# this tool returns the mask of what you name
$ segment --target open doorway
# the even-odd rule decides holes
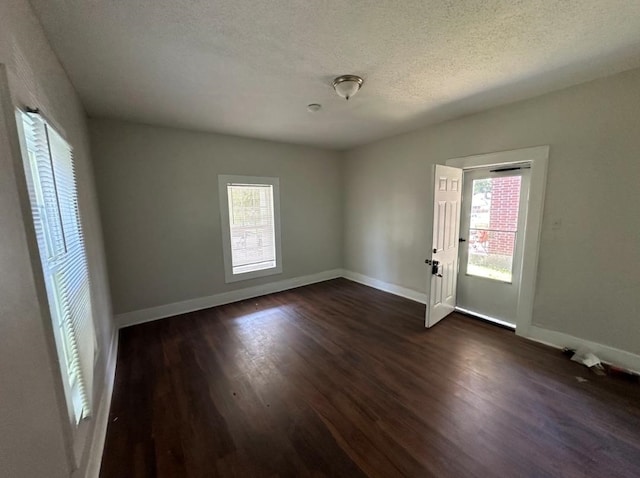
[[[521,278],[525,227],[527,214],[530,167],[526,164],[518,166],[506,165],[464,171],[459,256],[459,267],[456,309],[514,329]]]
[[[445,166],[435,165],[433,171],[433,194],[427,207],[433,211],[433,227],[425,263],[429,266],[425,325],[430,328],[455,309],[494,319],[515,328],[517,334],[527,336],[530,330],[537,273],[538,256],[549,150],[548,145],[523,149],[448,159]],[[517,216],[512,218],[510,223],[494,228],[490,217],[476,217],[472,222],[471,211],[473,204],[473,182],[478,179],[478,193],[490,186],[494,188],[493,179],[507,183],[518,183],[517,205]],[[462,188],[454,188],[456,177],[463,177],[470,192],[460,208],[455,205],[462,203]],[[464,215],[465,225],[459,220],[447,223],[446,217],[455,218],[454,211],[459,211],[458,218],[463,217],[462,208],[469,208],[469,213]],[[452,261],[447,258],[455,253],[457,268],[444,267]],[[455,237],[467,242],[453,241],[451,231],[464,231]],[[490,212],[491,204],[477,204],[479,210],[488,207]],[[506,294],[509,298],[500,308],[499,302]],[[476,296],[483,298],[485,303],[475,301]],[[466,283],[458,286],[459,279]],[[444,287],[453,283],[455,287]],[[485,200],[491,196],[485,194]]]

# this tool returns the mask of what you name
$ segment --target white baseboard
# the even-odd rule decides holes
[[[105,368],[105,378],[103,390],[95,417],[95,421],[85,476],[87,478],[99,478],[100,470],[107,430],[109,414],[115,379],[118,345],[118,330],[115,330]]]
[[[347,270],[343,270],[343,277],[353,281],[387,292],[421,303],[426,304],[427,297],[425,293],[418,292],[414,290],[406,288],[393,284],[389,283],[358,273]]]
[[[562,348],[566,347],[576,349],[582,346],[587,348],[602,360],[603,362],[625,368],[636,373],[640,373],[640,356],[629,352],[579,338],[563,333],[546,329],[533,325],[529,327],[527,334],[521,335],[525,338],[557,348]]]
[[[241,289],[213,295],[164,305],[120,314],[115,317],[117,326],[121,328],[146,322],[209,308],[261,296],[311,284],[341,277],[344,272],[340,269],[334,269],[310,275],[268,283],[258,286]]]
[[[581,346],[586,347],[600,358],[603,362],[625,368],[636,373],[640,373],[640,356],[629,352],[562,333],[531,325],[524,331],[517,330],[517,334],[525,338],[557,348],[562,348],[566,347],[576,349]],[[426,303],[426,294],[392,284],[347,270],[343,270],[343,277],[356,282],[387,292],[422,303]]]
[[[116,315],[116,324],[120,327],[124,327],[235,302],[341,277],[396,295],[421,303],[425,304],[427,299],[426,294],[348,270],[336,269],[314,274],[270,283],[209,296]],[[605,362],[623,367],[636,372],[640,371],[640,356],[626,351],[578,338],[573,336],[531,325],[524,330],[517,330],[518,334],[528,339],[558,348],[566,347],[575,348],[586,346]]]

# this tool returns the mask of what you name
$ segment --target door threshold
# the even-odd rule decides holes
[[[472,316],[480,319],[503,327],[515,331],[516,325],[512,323],[499,319],[479,313],[466,309],[456,306],[455,310],[462,313],[466,315]]]

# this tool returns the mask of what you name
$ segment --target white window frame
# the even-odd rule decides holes
[[[283,269],[282,264],[281,242],[280,211],[279,177],[266,177],[231,175],[219,175],[218,178],[221,225],[225,278],[225,282],[229,283],[273,275],[282,273]],[[228,184],[234,184],[261,185],[271,185],[273,189],[274,227],[275,249],[275,267],[248,272],[240,273],[234,273],[233,269],[231,245],[231,236],[229,212]]]

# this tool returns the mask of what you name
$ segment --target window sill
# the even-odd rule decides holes
[[[278,266],[247,272],[234,274],[225,273],[225,282],[230,283],[253,279],[282,273],[282,266],[278,264]]]

